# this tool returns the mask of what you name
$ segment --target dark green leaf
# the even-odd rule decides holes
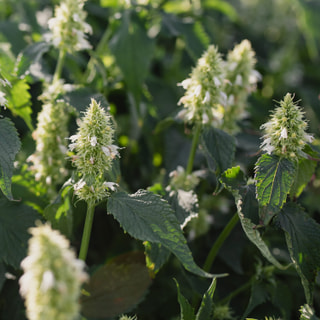
[[[231,167],[234,159],[235,153],[235,138],[223,131],[215,128],[211,128],[205,130],[202,134],[202,143],[204,150],[205,155],[208,163],[209,169],[216,173],[216,175],[219,175],[226,170]]]
[[[123,12],[122,21],[115,33],[109,44],[111,52],[114,54],[116,61],[123,74],[124,78],[129,90],[132,92],[135,97],[140,96],[142,85],[147,75],[147,74],[154,49],[154,40],[147,35],[147,30],[144,25],[144,23],[134,11],[127,10]]]
[[[12,86],[10,91],[10,95],[8,95],[8,107],[14,115],[20,116],[26,123],[30,130],[33,130],[33,128],[31,116],[32,112],[31,105],[31,96],[29,92],[29,86],[25,79],[21,79],[19,80],[11,81]]]
[[[264,224],[267,225],[276,213],[277,214],[285,202],[296,175],[296,167],[295,163],[285,158],[266,154],[264,154],[258,159],[256,166],[256,175],[255,173],[257,198],[262,209],[260,213],[260,216]]]
[[[14,167],[13,163],[16,155],[20,149],[21,144],[18,135],[17,131],[12,122],[8,118],[4,118],[0,120],[0,151],[0,188],[4,194],[8,199],[13,200],[13,196],[11,190],[11,179],[13,172]]]
[[[0,198],[0,261],[10,265],[16,268],[19,268],[21,260],[25,257],[27,250],[27,243],[30,236],[27,230],[34,225],[35,220],[40,219],[40,215],[33,209],[25,205],[19,203],[7,201],[5,198]]]
[[[182,230],[190,220],[198,216],[198,199],[196,194],[192,191],[186,191],[179,189],[172,194],[168,199],[168,201],[174,211],[180,225]]]
[[[291,258],[301,279],[304,289],[307,301],[308,304],[312,305],[313,289],[317,272],[320,268],[320,225],[313,219],[299,206],[296,204],[290,203],[285,205],[279,215],[279,219],[281,227],[285,232],[287,244]]]
[[[208,289],[203,296],[201,304],[196,316],[196,320],[207,320],[212,318],[213,298],[216,286],[216,279],[214,278]]]
[[[257,208],[257,204],[254,203],[253,194],[253,190],[252,185],[247,185],[245,182],[243,173],[240,169],[240,167],[234,167],[229,169],[221,175],[221,179],[220,180],[224,185],[234,196],[237,207],[239,218],[243,229],[245,233],[248,238],[260,251],[263,256],[271,263],[275,266],[280,269],[285,269],[286,267],[282,266],[274,257],[271,253],[266,243],[262,239],[257,225],[253,223],[251,219],[254,219],[254,214],[252,213],[252,209]]]
[[[299,162],[297,170],[297,176],[292,186],[291,187],[290,193],[291,197],[299,197],[310,180],[314,172],[317,165],[317,162],[302,158]]]
[[[20,77],[24,75],[28,72],[31,65],[36,63],[40,60],[44,53],[45,53],[49,50],[50,44],[47,42],[42,41],[44,42],[37,42],[30,45],[25,48],[18,56],[16,65],[15,70],[18,77]]]
[[[180,307],[180,320],[195,320],[196,317],[195,316],[194,309],[189,303],[187,299],[181,294],[180,290],[179,283],[174,279],[176,283],[178,295],[178,300]]]
[[[136,194],[129,195],[123,192],[116,193],[111,196],[108,201],[107,209],[119,222],[123,229],[133,237],[140,240],[160,243],[174,254],[181,262],[187,270],[201,276],[209,277],[213,276],[205,272],[196,265],[194,261],[190,250],[183,235],[178,221],[170,205],[159,196],[144,190],[139,190]]]
[[[109,318],[114,317],[129,311],[141,301],[151,283],[151,279],[145,264],[144,254],[141,252],[132,252],[116,257],[98,269],[91,277],[88,285],[85,285],[84,290],[87,294],[81,297],[82,314],[87,317],[94,318]]]
[[[146,264],[150,271],[156,274],[160,269],[167,261],[169,257],[171,252],[165,247],[159,243],[152,243],[148,241],[144,241],[145,252],[146,258]]]

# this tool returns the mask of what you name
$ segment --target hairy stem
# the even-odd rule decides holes
[[[53,78],[53,83],[59,80],[61,76],[62,71],[64,62],[66,55],[66,51],[64,50],[60,50],[58,60],[55,71]]]
[[[79,260],[80,259],[85,261],[86,259],[89,245],[91,232],[92,228],[93,219],[94,215],[94,211],[95,207],[94,203],[88,202],[87,206],[87,210],[84,228],[82,238],[79,256]]]
[[[200,135],[201,131],[201,125],[199,124],[197,124],[195,128],[194,134],[193,138],[190,152],[187,166],[186,170],[186,174],[191,174],[192,172],[195,156],[197,149]]]
[[[203,267],[203,270],[209,272],[218,253],[221,247],[233,229],[236,225],[239,220],[239,218],[238,213],[235,213],[223,230],[215,242],[210,251],[207,257]]]

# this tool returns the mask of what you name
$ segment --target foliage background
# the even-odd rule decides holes
[[[240,165],[246,174],[252,177],[260,142],[260,125],[266,121],[270,110],[288,92],[294,93],[305,109],[311,132],[318,136],[320,115],[319,102],[319,27],[320,3],[315,0],[274,0],[266,1],[244,0],[152,1],[148,4],[138,4],[128,7],[120,1],[104,0],[88,0],[85,6],[88,15],[87,22],[93,27],[93,34],[88,38],[94,50],[68,57],[63,73],[66,82],[80,84],[82,89],[66,97],[79,111],[84,110],[93,95],[110,106],[117,124],[117,143],[125,148],[121,154],[121,184],[130,192],[148,188],[158,182],[166,185],[169,173],[179,165],[186,166],[191,141],[189,128],[171,120],[178,110],[177,104],[183,92],[176,84],[187,77],[195,63],[209,44],[215,44],[224,55],[243,39],[249,39],[257,56],[257,68],[263,78],[258,88],[248,101],[248,119],[244,122],[242,132],[237,135],[237,149],[235,165]],[[298,308],[306,302],[299,277],[293,268],[285,271],[262,268],[268,264],[246,237],[240,225],[237,225],[221,249],[213,267],[213,273],[229,273],[229,276],[218,280],[215,296],[216,304],[256,277],[255,286],[249,286],[229,302],[236,318],[240,317],[252,301],[253,307],[249,315],[258,319],[267,316],[281,316],[286,319],[298,319]],[[31,0],[0,0],[0,70],[9,72],[19,55],[29,44],[40,41],[46,29],[35,20],[39,11],[51,10],[59,1]],[[176,319],[180,313],[174,277],[180,284],[180,289],[189,300],[197,301],[194,292],[203,293],[209,286],[209,280],[200,280],[187,273],[172,255],[169,260],[156,276],[143,300],[132,312],[137,314],[139,319]],[[232,195],[225,190],[215,197],[216,182],[213,175],[208,175],[197,188],[200,207],[200,217],[189,224],[185,234],[197,265],[202,265],[213,243],[236,210]],[[24,94],[16,104],[16,110],[2,110],[1,115],[12,119],[18,131],[22,146],[16,160],[23,164],[36,147],[31,136],[41,104],[37,99],[42,91],[42,81],[54,71],[58,53],[49,49],[34,64],[22,60],[28,67],[32,65],[31,74],[26,74],[27,84],[22,84]],[[97,207],[87,263],[93,268],[120,254],[135,250],[143,250],[143,245],[123,232],[118,223],[101,208]],[[47,195],[24,172],[25,186],[21,181],[21,168],[13,178],[13,193],[27,215],[31,205],[42,211],[48,203]],[[0,319],[24,319],[22,308],[23,303],[17,293],[17,281],[7,280],[2,276],[0,280]],[[299,201],[311,216],[320,223],[319,203],[319,172],[317,171]],[[283,234],[271,227],[263,237],[273,250],[273,254],[284,263],[289,261]],[[74,247],[79,248],[85,209],[80,202],[73,210],[74,221],[71,239]],[[316,314],[320,313],[320,283],[318,277],[315,288]],[[200,152],[196,157],[195,169],[202,169],[206,161]],[[1,263],[0,268],[19,276],[19,272]],[[75,118],[69,124],[71,132],[76,130]],[[23,222],[12,219],[18,228]],[[23,221],[24,229],[31,221]],[[37,56],[31,53],[32,60]]]

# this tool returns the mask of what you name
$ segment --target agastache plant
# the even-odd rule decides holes
[[[24,273],[20,279],[20,293],[25,298],[26,312],[29,320],[54,320],[58,319],[67,320],[75,320],[79,315],[80,310],[79,301],[80,293],[82,284],[87,281],[88,277],[84,270],[85,265],[83,261],[76,259],[75,253],[70,248],[69,241],[57,231],[52,229],[50,225],[46,224],[38,224],[38,226],[30,229],[32,236],[29,241],[28,256],[20,263]]]
[[[111,169],[113,160],[119,156],[119,147],[113,144],[114,129],[111,122],[111,117],[93,98],[89,107],[81,121],[80,125],[76,134],[70,137],[71,143],[69,146],[70,151],[75,153],[71,157],[73,164],[76,168],[77,181],[74,185],[74,191],[78,198],[87,202],[87,214],[79,257],[84,260],[87,253],[94,213],[94,209],[97,203],[107,198],[110,191],[114,190],[118,185],[114,182],[107,182],[105,179],[105,173]]]
[[[303,149],[306,144],[313,142],[313,136],[306,132],[308,125],[306,120],[304,120],[304,114],[297,102],[293,102],[294,96],[289,93],[287,93],[282,101],[280,101],[279,105],[273,112],[269,121],[261,126],[264,131],[263,141],[261,145],[261,149],[269,154],[275,154],[275,155],[291,159],[298,159],[304,156]]]

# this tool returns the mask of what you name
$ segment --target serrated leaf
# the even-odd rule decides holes
[[[208,289],[203,296],[199,309],[196,316],[196,320],[207,320],[212,318],[213,298],[216,286],[216,279],[214,278]]]
[[[14,115],[20,116],[25,122],[30,130],[33,131],[33,128],[31,116],[32,112],[31,105],[31,96],[29,92],[29,86],[25,79],[21,79],[19,80],[11,81],[12,86],[10,91],[10,95],[7,96],[8,103],[8,107]]]
[[[13,200],[13,196],[11,190],[11,180],[13,172],[14,167],[13,163],[16,155],[20,149],[21,144],[18,135],[17,131],[12,122],[8,118],[0,119],[0,172],[0,188],[4,194],[8,199]]]
[[[36,63],[40,60],[44,53],[45,53],[49,50],[50,46],[51,45],[47,42],[43,41],[44,42],[37,42],[30,45],[25,48],[18,56],[15,68],[16,75],[19,77],[26,75],[31,65]]]
[[[189,303],[187,299],[181,294],[180,289],[179,283],[174,278],[175,284],[176,282],[178,296],[178,300],[180,307],[180,320],[195,320],[195,313],[194,309]]]
[[[291,197],[299,197],[310,180],[315,171],[316,165],[317,167],[317,163],[316,161],[312,161],[308,159],[301,159],[299,162],[297,170],[297,175],[295,180],[292,186],[291,187],[290,193]]]
[[[298,205],[293,203],[288,203],[283,208],[279,215],[279,219],[281,227],[285,232],[286,240],[290,255],[296,269],[301,279],[304,289],[307,301],[308,304],[312,305],[313,289],[317,273],[320,268],[320,225],[313,219]]]
[[[106,264],[102,266],[92,275],[88,284],[83,287],[87,294],[81,297],[82,314],[87,317],[94,318],[112,318],[129,311],[141,301],[151,283],[149,274],[144,262],[144,254],[141,252],[130,252],[114,258]]]
[[[183,235],[178,221],[170,205],[159,196],[144,190],[140,190],[134,194],[130,195],[124,192],[115,193],[109,198],[107,206],[108,213],[111,213],[119,222],[123,229],[133,237],[140,240],[160,243],[174,254],[181,262],[187,270],[201,276],[208,277],[212,277],[212,275],[208,274],[195,264],[190,250]]]
[[[287,267],[281,265],[274,257],[271,253],[267,245],[263,240],[258,229],[256,224],[251,221],[255,218],[252,212],[252,209],[257,208],[257,204],[253,203],[254,199],[257,202],[253,197],[254,191],[253,185],[247,185],[244,179],[243,173],[240,169],[240,167],[234,167],[229,169],[221,175],[220,181],[224,184],[225,188],[229,190],[233,194],[237,208],[238,213],[241,224],[244,231],[249,240],[258,248],[263,256],[271,263],[275,266],[280,269],[286,269]]]
[[[266,226],[275,215],[279,212],[285,202],[296,175],[296,167],[295,163],[287,159],[273,155],[263,154],[258,160],[256,166],[256,173],[255,173],[257,197],[260,207],[262,208],[260,212],[260,218]]]
[[[201,137],[205,155],[206,156],[209,168],[211,170],[218,176],[223,172],[232,166],[235,154],[235,139],[224,131],[213,128],[204,130]]]
[[[180,189],[176,191],[170,196],[169,195],[168,201],[174,211],[182,230],[190,220],[198,216],[198,199],[196,195],[193,190],[185,191]]]
[[[21,261],[26,256],[27,248],[27,243],[30,236],[28,229],[34,225],[35,220],[40,219],[40,215],[34,210],[28,206],[15,202],[9,202],[4,198],[0,198],[0,261],[10,265],[18,269]]]
[[[122,21],[111,40],[110,41],[109,46],[111,51],[115,57],[117,64],[121,70],[129,90],[133,93],[135,97],[140,96],[142,85],[146,77],[151,59],[153,54],[155,41],[147,35],[147,30],[143,23],[144,23],[134,11],[127,10],[123,12]]]

